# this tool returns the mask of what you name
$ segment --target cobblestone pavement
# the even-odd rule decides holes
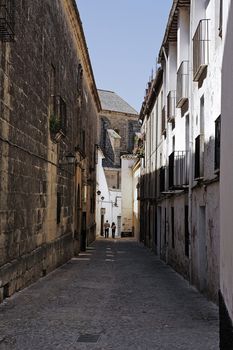
[[[217,308],[203,297],[193,288],[170,268],[158,260],[155,255],[135,242],[127,239],[113,241],[109,239],[96,241],[87,251],[28,288],[17,294],[3,303],[0,307],[0,350],[48,350],[58,349],[81,350],[177,350],[218,350],[218,323]]]

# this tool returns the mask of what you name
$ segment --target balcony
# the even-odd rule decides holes
[[[169,157],[169,189],[181,189],[185,188],[188,184],[189,183],[188,178],[188,174],[189,156],[188,158],[189,152],[187,151],[174,151]]]
[[[166,189],[166,166],[165,168],[164,166],[160,168],[159,171],[159,187],[160,193],[164,192]]]
[[[189,97],[189,61],[183,61],[180,66],[177,73],[177,82],[176,101],[176,106],[177,108],[181,108],[188,99]]]
[[[168,122],[171,122],[175,120],[176,112],[176,91],[172,90],[174,91],[170,91],[167,97],[167,118]]]
[[[194,81],[198,82],[205,69],[206,69],[209,63],[209,41],[210,43],[209,34],[209,21],[211,20],[205,19],[200,21],[196,31],[193,38],[193,81]]]
[[[194,174],[195,180],[199,180],[203,178],[204,174],[204,135],[199,135],[195,140],[195,165]]]
[[[14,37],[15,15],[15,0],[0,0],[0,41],[5,42],[9,42],[14,41]]]
[[[162,123],[161,127],[162,135],[164,135],[166,138],[166,114],[165,105],[162,110]]]

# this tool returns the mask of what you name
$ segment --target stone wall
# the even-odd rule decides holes
[[[138,122],[138,117],[129,115],[122,113],[113,113],[115,112],[108,113],[106,110],[105,114],[101,113],[100,120],[101,129],[100,130],[101,134],[100,138],[101,142],[100,144],[103,151],[106,157],[103,163],[104,167],[112,167],[116,166],[120,167],[118,160],[115,165],[114,158],[112,149],[110,146],[108,139],[106,139],[106,143],[103,142],[104,138],[104,133],[105,135],[107,129],[112,129],[116,131],[121,137],[120,144],[120,150],[119,148],[120,155],[127,153],[132,153],[134,145],[135,132],[139,132],[140,128]]]
[[[92,183],[88,188],[86,211],[88,211],[88,224],[93,230],[95,221],[93,209],[90,213],[90,199],[95,196],[95,166],[94,155],[96,139],[95,133],[97,122],[97,109],[90,86],[90,78],[83,62],[83,53],[79,55],[72,27],[70,17],[72,13],[78,24],[77,13],[73,7],[72,1],[54,0],[36,0],[32,2],[16,1],[15,43],[0,43],[0,285],[2,297],[6,297],[37,279],[69,259],[73,256],[74,218],[76,204],[74,194],[78,188],[73,177],[78,170],[66,163],[65,155],[85,144],[85,175]],[[60,96],[66,104],[66,129],[59,140],[54,141],[50,131],[51,106],[53,99],[52,95]],[[77,88],[77,80],[80,62],[83,67],[83,76],[81,90]],[[69,15],[65,5],[71,9]]]

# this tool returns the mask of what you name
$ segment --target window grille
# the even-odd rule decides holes
[[[66,135],[67,127],[67,110],[65,101],[63,100],[61,96],[57,95],[55,96],[53,96],[53,107],[54,117],[57,119],[58,123],[58,131],[62,131],[64,135],[65,133]]]
[[[182,188],[188,185],[189,181],[188,180],[188,156],[189,152],[187,151],[173,151],[169,157],[169,188],[172,189],[176,189]]]
[[[200,21],[196,31],[193,38],[193,80],[195,81],[199,81],[199,79],[209,63],[209,41],[210,43],[209,34],[209,21],[211,20],[205,19]]]
[[[167,97],[167,118],[168,122],[173,122],[175,120],[176,112],[176,91],[172,90],[174,91],[170,91]]]
[[[162,110],[162,128],[161,132],[162,130],[162,135],[165,135],[166,138],[166,114],[165,105]]]
[[[0,0],[0,41],[5,42],[10,42],[14,41],[15,31],[15,0]]]
[[[189,61],[182,61],[179,68],[177,72],[177,81],[176,100],[176,104],[177,108],[181,108],[187,101],[189,97]]]

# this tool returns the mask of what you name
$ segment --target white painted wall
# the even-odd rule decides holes
[[[233,43],[232,39],[233,31],[233,3],[229,0],[223,0],[223,30],[224,48],[222,74],[222,100],[221,151],[221,177],[220,188],[221,224],[220,260],[220,280],[221,290],[230,315],[233,321],[233,272],[233,236],[232,232],[233,224],[232,206],[233,194],[233,187],[232,183],[233,177],[233,139],[232,132],[233,128],[232,105],[233,77],[232,63],[233,51]]]
[[[122,171],[122,232],[132,232],[133,224],[133,173],[132,168],[135,162],[135,157],[133,156],[127,155],[121,157]]]
[[[189,10],[185,8],[181,8],[179,11],[178,27],[177,36],[177,70],[179,67],[183,60],[184,61],[189,60],[189,53],[190,39],[189,35],[190,29],[190,19]]]
[[[117,226],[117,217],[121,215],[121,191],[116,189],[109,189],[108,186],[104,170],[102,163],[104,156],[101,150],[99,148],[98,153],[97,176],[97,181],[96,192],[101,190],[101,194],[96,196],[96,230],[97,236],[100,236],[101,226],[101,209],[104,208],[105,210],[105,216],[104,221],[108,220],[110,224],[114,221]],[[116,231],[116,235],[120,235],[120,232]],[[116,201],[117,196],[117,207],[114,205]],[[101,197],[104,197],[104,200],[101,200]]]
[[[168,165],[168,158],[173,150],[173,137],[175,137],[175,151],[185,151],[190,149],[190,182],[189,193],[185,192],[161,198],[158,211],[161,224],[158,221],[158,241],[160,245],[158,252],[162,251],[175,268],[191,279],[194,284],[200,287],[201,283],[200,272],[200,260],[198,256],[201,245],[207,252],[207,292],[213,299],[217,300],[217,294],[219,287],[219,210],[219,182],[214,169],[215,121],[221,113],[221,72],[224,37],[220,39],[218,30],[219,24],[219,1],[213,0],[208,1],[200,0],[191,1],[190,15],[188,10],[180,9],[177,34],[177,44],[169,44],[168,57],[162,63],[164,69],[163,86],[159,92],[151,113],[144,121],[143,127],[146,134],[146,167],[142,172],[142,174],[159,170],[161,166]],[[161,135],[161,108],[166,102],[166,98],[169,91],[175,88],[176,76],[176,70],[173,62],[177,62],[177,68],[183,60],[190,60],[190,76],[189,107],[187,111],[182,114],[180,109],[176,109],[175,127],[172,131],[171,123],[167,124],[166,138]],[[205,18],[210,19],[209,36],[209,50],[210,58],[205,79],[201,83],[193,82],[192,62],[193,56],[193,36],[200,21]],[[198,187],[193,175],[194,161],[194,150],[195,139],[200,133],[200,100],[204,95],[204,138],[205,142],[204,155],[204,178],[206,182]],[[190,212],[189,221],[192,247],[189,260],[184,253],[184,206],[190,204]],[[205,240],[200,240],[200,206],[206,206]],[[175,249],[171,247],[171,220],[170,213],[171,207],[175,207]],[[225,150],[226,164],[229,159],[229,149],[233,149],[230,135],[232,128],[227,128],[226,132],[230,141]],[[190,143],[187,150],[186,132],[186,119],[189,115],[189,127]],[[231,64],[233,52],[229,52],[226,62],[226,76]],[[225,88],[228,94],[232,92],[231,73],[228,78],[228,84]],[[166,249],[164,235],[165,227],[167,231],[168,243],[168,251],[164,253]],[[230,2],[224,0],[225,18]],[[157,145],[150,141],[157,135]],[[228,103],[229,108],[228,113],[230,118],[232,106]],[[233,198],[233,193],[229,190],[228,199]],[[229,176],[228,189],[230,185],[231,176]],[[167,217],[165,221],[165,208],[167,212]],[[149,183],[149,187],[154,185]],[[233,223],[228,227],[233,227]],[[226,245],[230,246],[228,241]]]

